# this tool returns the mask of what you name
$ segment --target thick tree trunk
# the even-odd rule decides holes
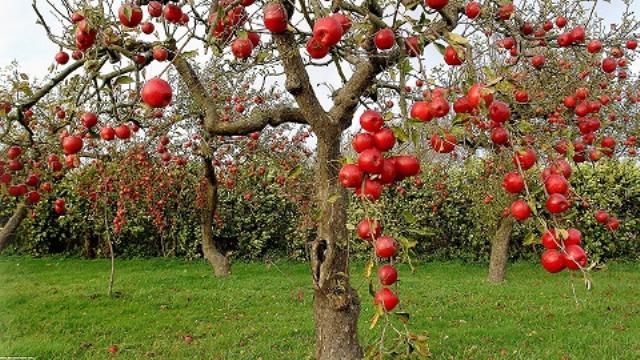
[[[0,252],[2,252],[8,243],[21,223],[27,215],[27,209],[26,205],[22,204],[18,204],[12,216],[0,231]]]
[[[492,242],[488,281],[492,283],[502,283],[505,279],[508,260],[508,251],[512,229],[514,224],[514,219],[510,216],[501,219],[498,226],[496,233]]]
[[[215,170],[212,165],[210,158],[203,157],[206,186],[204,190],[205,194],[205,203],[202,210],[201,217],[202,247],[203,254],[212,267],[216,277],[227,277],[230,273],[230,264],[229,257],[223,254],[215,242],[213,234],[213,228],[214,214],[217,204],[217,180]]]
[[[360,310],[360,301],[356,292],[349,284],[349,255],[347,249],[348,235],[346,227],[346,213],[347,195],[337,179],[340,166],[340,149],[341,131],[327,127],[316,131],[318,138],[318,155],[316,168],[317,200],[321,214],[317,237],[312,244],[310,257],[314,284],[314,312],[316,336],[316,358],[323,360],[342,360],[361,359],[363,354],[358,339],[357,327]]]

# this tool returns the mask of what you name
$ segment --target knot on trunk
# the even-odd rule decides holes
[[[329,289],[327,296],[330,302],[332,309],[336,311],[343,311],[349,309],[353,303],[353,298],[344,286],[340,286]],[[344,284],[347,286],[349,284]]]
[[[285,83],[285,87],[288,92],[292,95],[294,96],[299,95],[302,91],[303,89],[300,80],[295,76],[289,76],[286,81]]]

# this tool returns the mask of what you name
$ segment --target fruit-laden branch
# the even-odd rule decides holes
[[[345,1],[340,0],[335,3],[336,8],[345,10],[354,13],[358,14],[364,17],[370,21],[377,29],[382,28],[387,28],[388,26],[381,18],[367,9],[363,7],[358,6]]]
[[[19,115],[23,111],[31,107],[37,103],[41,99],[45,96],[55,87],[69,76],[78,69],[84,65],[86,59],[82,59],[75,62],[70,65],[51,79],[51,80],[38,90],[29,98],[18,105]]]
[[[24,111],[30,108],[37,103],[37,102],[48,94],[55,87],[78,69],[84,65],[85,61],[84,59],[74,63],[52,78],[42,87],[31,96],[17,105],[16,114],[8,118],[11,121],[16,121],[28,132],[30,143],[34,144],[33,131],[24,120]]]
[[[27,207],[23,204],[19,204],[16,208],[12,216],[0,231],[0,254],[7,244],[9,240],[21,223],[27,214]]]
[[[330,120],[321,105],[312,87],[310,80],[293,34],[287,31],[281,34],[273,34],[286,76],[285,87],[288,92],[294,97],[303,115],[312,126],[326,122]]]
[[[306,118],[300,109],[285,107],[280,107],[272,109],[258,109],[254,110],[247,116],[235,122],[222,122],[214,104],[213,100],[209,95],[195,72],[189,63],[182,56],[177,56],[174,61],[174,65],[178,73],[186,85],[196,104],[205,110],[205,128],[210,134],[219,135],[239,135],[261,130],[268,125],[275,126],[288,122],[302,124],[307,124]]]
[[[367,59],[360,62],[356,67],[357,69],[350,79],[338,93],[334,101],[334,105],[329,113],[334,120],[339,122],[346,127],[350,125],[354,113],[360,100],[364,93],[372,84],[376,76],[382,72],[400,61],[402,54],[398,49],[388,54],[372,55]],[[448,32],[453,31],[458,24],[459,16],[464,10],[464,5],[457,1],[451,1],[442,11],[446,18],[433,22],[424,34],[424,45],[425,47]]]

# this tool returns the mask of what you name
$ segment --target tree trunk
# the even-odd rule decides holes
[[[217,178],[210,158],[203,157],[206,185],[204,190],[205,194],[205,202],[201,214],[202,250],[205,257],[212,267],[216,277],[225,277],[230,275],[230,264],[229,257],[223,254],[215,242],[213,234],[213,223],[218,199],[217,196]]]
[[[363,355],[358,339],[357,327],[360,310],[360,301],[356,291],[349,284],[349,254],[347,250],[348,235],[346,227],[346,214],[347,194],[339,183],[338,176],[340,165],[340,152],[341,130],[334,128],[326,127],[315,131],[318,137],[316,173],[317,189],[317,203],[321,213],[317,237],[312,244],[310,256],[314,286],[314,312],[316,336],[316,358],[322,360],[342,360],[361,359]]]
[[[514,224],[514,219],[510,216],[501,219],[492,243],[491,250],[490,264],[489,268],[488,281],[492,283],[500,283],[505,280],[507,263],[508,263],[508,251],[512,229]]]
[[[84,256],[90,259],[94,259],[96,256],[96,249],[99,244],[99,241],[93,231],[89,231],[85,236],[84,245]]]
[[[0,254],[11,239],[13,235],[21,223],[27,215],[27,209],[26,205],[22,204],[18,204],[12,216],[0,231]]]

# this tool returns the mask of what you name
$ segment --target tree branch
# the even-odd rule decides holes
[[[241,135],[262,130],[268,125],[275,127],[282,124],[287,123],[308,124],[300,109],[283,107],[272,109],[257,109],[253,111],[246,117],[234,122],[218,122],[205,127],[210,134],[221,135]]]
[[[326,113],[322,107],[312,87],[293,34],[287,31],[281,34],[274,34],[277,48],[280,55],[286,78],[285,87],[290,94],[293,95],[303,115],[312,126],[329,120]]]
[[[352,118],[361,97],[364,93],[371,85],[376,76],[390,67],[398,63],[403,56],[400,50],[395,50],[388,54],[370,55],[369,59],[361,61],[356,67],[357,69],[349,80],[345,85],[338,93],[334,101],[334,105],[329,112],[333,121],[337,121],[344,127],[348,127],[351,123]],[[429,29],[424,33],[425,41],[425,46],[439,38],[445,33],[453,30],[457,26],[459,18],[459,14],[464,11],[464,5],[457,1],[455,1],[446,6],[442,11],[444,19],[433,22]]]
[[[195,103],[205,111],[205,123],[219,123],[219,117],[214,106],[213,99],[209,96],[207,91],[201,82],[196,73],[186,59],[177,53],[173,63],[176,70],[187,87]]]

